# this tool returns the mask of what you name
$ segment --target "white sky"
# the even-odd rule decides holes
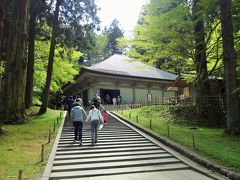
[[[113,20],[113,19],[117,19],[118,20],[120,24],[122,29],[125,31],[125,35],[127,36],[131,36],[131,32],[137,23],[142,6],[142,5],[146,4],[147,0],[96,0],[96,3],[100,9],[98,12],[98,15],[101,21],[101,27],[105,26],[109,27]]]

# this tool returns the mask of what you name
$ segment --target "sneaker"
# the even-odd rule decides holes
[[[94,143],[97,143],[97,140],[95,140]]]
[[[94,146],[94,140],[92,140],[91,143],[92,146]]]
[[[83,144],[80,140],[79,145],[80,146],[84,145]]]

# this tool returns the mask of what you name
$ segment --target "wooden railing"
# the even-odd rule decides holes
[[[148,100],[138,102],[138,103],[125,102],[122,104],[117,105],[107,104],[103,104],[103,108],[109,111],[116,110],[122,110],[138,108],[144,106],[163,105],[170,105],[179,104],[188,105],[192,105],[195,103],[193,98],[192,97],[188,97],[183,99],[179,99],[174,97],[169,97],[171,98],[162,98],[164,99],[153,98],[152,101],[146,101]],[[203,99],[203,106],[206,106],[213,105],[220,108],[220,109],[224,109],[225,105],[225,102],[223,97],[218,97],[208,96]]]

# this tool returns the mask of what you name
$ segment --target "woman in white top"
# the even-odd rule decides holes
[[[91,135],[92,145],[94,145],[94,143],[97,143],[98,132],[98,128],[99,124],[104,122],[100,111],[93,105],[91,105],[88,117],[91,123]]]

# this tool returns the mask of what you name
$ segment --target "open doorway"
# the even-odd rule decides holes
[[[120,90],[116,90],[104,89],[100,89],[100,94],[103,104],[112,104],[112,100],[114,96],[116,99],[119,95],[120,97]]]

